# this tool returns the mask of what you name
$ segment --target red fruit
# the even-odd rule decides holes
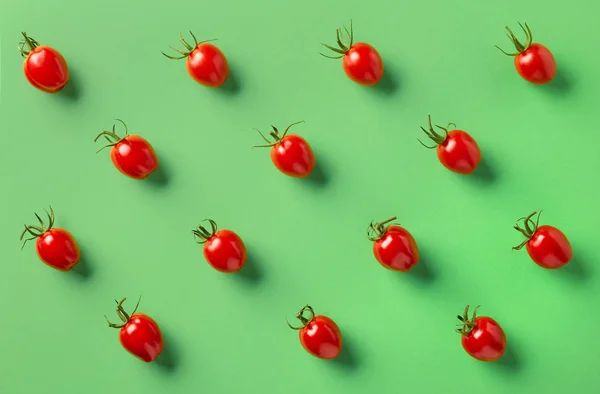
[[[48,265],[60,271],[69,271],[80,259],[80,250],[74,238],[68,231],[61,228],[53,228],[55,216],[50,206],[50,213],[45,211],[48,217],[48,226],[46,226],[38,214],[35,215],[39,222],[39,226],[33,225],[25,225],[25,228],[21,235],[20,239],[22,240],[28,232],[32,237],[25,240],[23,246],[29,241],[37,238],[36,243],[36,250],[39,258]]]
[[[279,136],[279,131],[274,125],[270,134],[275,142],[269,141],[261,132],[257,130],[268,145],[256,146],[259,147],[271,147],[271,159],[275,166],[283,173],[289,176],[299,178],[304,178],[310,175],[315,166],[316,162],[314,154],[310,145],[300,136],[287,133],[292,126],[304,121],[299,121],[288,126],[282,136]]]
[[[556,62],[550,50],[544,46],[540,44],[532,42],[532,32],[527,24],[523,25],[518,23],[525,33],[526,39],[526,43],[522,44],[513,33],[507,25],[506,29],[509,37],[516,49],[517,53],[508,53],[496,46],[499,49],[506,55],[514,57],[514,64],[517,71],[521,77],[530,82],[536,84],[544,84],[549,82],[555,77],[556,71]]]
[[[506,337],[504,331],[494,319],[485,316],[479,317],[476,316],[477,310],[479,306],[475,308],[472,319],[468,317],[468,311],[469,307],[467,304],[463,316],[457,316],[461,323],[457,324],[462,328],[455,330],[462,335],[462,345],[465,351],[475,359],[486,362],[498,360],[504,354],[506,347]]]
[[[121,138],[116,133],[114,124],[111,131],[104,131],[97,136],[94,141],[96,142],[100,137],[104,136],[110,143],[97,151],[99,152],[105,148],[112,147],[110,154],[111,160],[116,168],[123,174],[129,177],[140,180],[144,179],[157,169],[159,163],[155,151],[149,142],[143,138],[137,135],[128,135],[128,131],[127,127],[123,121],[116,119],[124,125],[125,129],[125,137]]]
[[[247,253],[246,248],[241,238],[235,232],[228,230],[221,230],[217,231],[217,225],[213,220],[207,219],[211,226],[211,232],[201,225],[191,232],[200,239],[197,243],[204,244],[203,251],[206,260],[212,267],[221,272],[232,273],[239,271],[244,265],[247,259]]]
[[[340,28],[336,30],[336,36],[339,49],[322,43],[322,45],[338,54],[338,56],[329,56],[320,54],[328,58],[337,59],[343,58],[343,67],[346,74],[350,79],[359,84],[369,86],[375,85],[381,80],[384,70],[384,66],[381,57],[376,49],[367,43],[353,43],[353,30],[351,21],[349,32],[344,26],[346,38]]]
[[[24,66],[24,71],[26,78],[31,85],[38,89],[47,93],[53,94],[62,90],[69,80],[69,70],[66,62],[63,56],[56,50],[47,46],[41,46],[37,41],[32,38],[27,36],[25,32],[22,32],[24,39],[19,45],[19,50],[22,56],[25,57]]]
[[[446,127],[435,126],[445,132],[444,135],[439,134],[433,129],[430,115],[428,115],[428,120],[429,126],[427,131],[424,127],[420,127],[435,144],[431,146],[426,145],[419,140],[422,145],[429,149],[436,149],[439,161],[448,169],[456,173],[468,175],[472,173],[477,167],[481,160],[481,152],[476,142],[469,134],[464,131],[455,129],[448,131],[451,127],[457,126],[451,123]]]
[[[519,250],[526,246],[527,251],[532,260],[541,267],[549,269],[554,269],[559,268],[567,264],[572,259],[572,248],[570,243],[566,236],[558,229],[552,226],[546,225],[539,226],[539,218],[541,214],[536,211],[526,217],[519,219],[524,221],[524,227],[520,227],[518,223],[513,227],[523,234],[527,239],[520,244],[512,249]],[[531,218],[537,214],[538,214],[535,224]]]
[[[296,316],[302,323],[302,327],[292,327],[288,321],[288,326],[295,330],[299,330],[299,338],[302,345],[307,352],[321,359],[334,359],[340,354],[342,347],[342,335],[340,330],[336,323],[328,317],[321,315],[315,316],[313,308],[307,305],[298,312]],[[305,311],[309,314],[308,318],[304,317]]]
[[[213,40],[198,42],[190,30],[190,34],[194,40],[194,46],[192,46],[185,41],[180,34],[180,40],[187,51],[183,51],[170,47],[182,55],[174,57],[167,55],[163,52],[163,55],[170,59],[177,60],[187,58],[186,66],[190,76],[199,83],[205,86],[213,88],[220,87],[225,82],[229,75],[229,67],[226,58],[218,48],[208,42]]]
[[[411,234],[405,229],[398,225],[393,225],[385,226],[389,223],[397,219],[394,217],[379,223],[371,222],[367,230],[367,237],[373,242],[373,252],[378,262],[384,267],[394,271],[407,272],[419,262],[419,251],[415,240]]]
[[[163,338],[158,324],[150,317],[144,314],[136,312],[139,305],[139,300],[131,315],[127,314],[122,306],[126,298],[124,298],[120,301],[117,301],[117,314],[122,321],[122,324],[113,324],[106,317],[109,327],[119,328],[119,339],[123,347],[129,352],[140,359],[146,362],[152,362],[160,355],[164,348]]]

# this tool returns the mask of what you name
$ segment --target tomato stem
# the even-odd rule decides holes
[[[266,138],[264,134],[259,130],[255,128],[254,130],[258,132],[263,139],[267,144],[265,145],[254,146],[254,148],[265,147],[271,147],[275,145],[281,141],[285,137],[292,126],[306,122],[304,121],[300,121],[290,124],[284,131],[283,135],[279,136],[279,130],[275,126],[271,125],[272,129],[268,134],[273,138],[274,142],[273,142]]]
[[[417,139],[423,146],[429,149],[434,149],[438,146],[444,143],[448,135],[448,129],[452,128],[457,126],[453,123],[449,123],[446,128],[438,125],[434,125],[443,131],[444,131],[444,136],[436,132],[433,127],[430,114],[428,114],[428,130],[423,127],[420,127],[423,132],[435,143],[433,146],[426,145],[419,139]]]
[[[136,305],[133,311],[129,314],[125,311],[122,305],[127,300],[124,298],[119,301],[115,300],[117,304],[116,312],[119,318],[123,322],[120,324],[116,324],[110,322],[106,315],[104,316],[110,328],[121,328],[125,326],[138,309],[141,300],[141,296],[140,296]]]
[[[25,32],[21,32],[24,38],[24,40],[19,43],[18,47],[20,54],[21,52],[22,57],[27,57],[31,51],[32,51],[37,48],[40,44],[34,39],[28,36]],[[25,46],[26,46],[30,49],[29,50],[25,50]]]
[[[217,231],[217,226],[216,222],[210,219],[205,219],[201,222],[208,221],[211,227],[211,231],[210,232],[204,227],[201,224],[197,226],[197,228],[192,231],[196,243],[201,244],[206,243],[209,239],[213,237]],[[201,240],[196,240],[197,237]]]
[[[286,321],[289,327],[294,330],[299,330],[307,326],[315,317],[314,309],[310,306],[306,305],[297,313],[295,317],[301,321],[302,325],[303,326],[298,327],[292,326],[286,318]],[[304,312],[308,312],[310,316],[309,318],[304,317]]]
[[[518,24],[524,32],[526,40],[525,44],[523,44],[517,39],[515,35],[507,25],[505,28],[507,31],[507,35],[515,47],[517,53],[508,53],[499,47],[500,46],[495,45],[495,47],[508,56],[516,56],[522,53],[528,49],[531,45],[533,41],[532,36],[532,32],[526,22],[524,27],[520,22]]]
[[[117,145],[121,141],[128,135],[128,127],[123,121],[119,119],[114,119],[119,122],[123,125],[125,129],[124,133],[124,137],[120,137],[115,130],[116,124],[113,124],[111,131],[103,131],[99,134],[98,134],[94,140],[94,142],[97,142],[99,138],[103,137],[110,143],[104,146],[96,152],[96,154],[103,150],[103,149]]]
[[[350,22],[350,30],[347,29],[346,26],[343,26],[344,31],[342,32],[340,28],[336,29],[336,41],[338,48],[333,47],[329,45],[322,43],[323,46],[334,52],[338,54],[337,56],[331,56],[320,53],[324,57],[332,59],[340,59],[352,48],[353,44],[353,32],[352,19]],[[344,36],[344,32],[347,34]]]
[[[207,42],[215,41],[218,39],[212,39],[198,42],[194,34],[190,30],[189,32],[192,37],[194,41],[194,47],[187,42],[186,42],[181,33],[179,33],[179,37],[180,41],[186,49],[187,51],[183,51],[173,47],[174,46],[170,46],[170,48],[179,53],[182,56],[172,56],[168,55],[163,52],[161,52],[164,56],[170,59],[175,60],[179,60],[188,57],[197,47],[197,46]]]
[[[457,318],[461,321],[456,325],[460,327],[455,331],[459,333],[464,336],[469,335],[472,330],[476,327],[475,321],[477,317],[477,311],[480,306],[474,308],[472,317],[470,319],[468,313],[469,309],[469,305],[466,305],[465,309],[462,316],[457,314]]]
[[[44,222],[37,213],[33,213],[39,222],[39,226],[33,225],[24,225],[24,229],[20,237],[21,242],[27,232],[32,236],[26,239],[23,243],[21,250],[23,249],[25,245],[28,241],[33,240],[39,237],[52,228],[54,224],[55,217],[54,212],[50,205],[50,213],[45,208],[44,210],[48,218],[48,225],[46,226]]]
[[[526,239],[520,244],[512,248],[512,250],[519,250],[523,248],[532,237],[533,237],[539,226],[539,221],[542,210],[538,211],[535,211],[527,216],[522,218],[518,219],[516,224],[513,228],[523,234]],[[535,222],[531,218],[537,214],[538,215]],[[519,221],[523,221],[524,228],[519,225]]]
[[[371,221],[367,229],[367,238],[372,241],[376,241],[382,238],[387,230],[387,224],[392,222],[398,218],[395,216],[380,222]]]

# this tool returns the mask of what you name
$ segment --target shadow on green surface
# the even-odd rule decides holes
[[[342,343],[342,350],[338,357],[331,361],[335,366],[350,370],[355,370],[358,366],[358,360],[355,352],[354,351],[353,344],[352,340],[348,340],[348,335],[342,330],[343,345]]]
[[[556,94],[565,95],[571,92],[573,88],[573,80],[564,69],[558,68],[554,79],[550,82],[541,86],[542,89],[552,94]]]
[[[322,157],[317,157],[316,163],[314,168],[310,175],[306,179],[308,184],[317,187],[324,187],[328,184],[330,179],[328,170],[325,164],[324,166]]]
[[[479,164],[475,170],[472,174],[465,176],[469,179],[481,184],[492,184],[496,180],[497,176],[495,169],[489,162],[487,157],[483,156]]]
[[[160,369],[170,373],[174,372],[179,366],[180,356],[177,348],[171,339],[171,336],[161,327],[163,337],[164,345],[164,350],[155,361],[153,364],[156,364]]]
[[[590,279],[591,275],[589,271],[583,262],[588,262],[591,260],[583,254],[583,258],[580,251],[574,248],[574,255],[572,259],[568,264],[561,268],[556,271],[562,271],[568,279],[578,281],[585,281]]]
[[[75,264],[71,270],[75,275],[77,279],[85,280],[89,280],[93,274],[93,268],[89,261],[87,257],[87,253],[81,249],[81,254],[80,261],[76,264]]]
[[[219,92],[228,95],[234,95],[238,94],[241,90],[241,86],[234,69],[232,69],[231,64],[229,64],[230,68],[230,72],[228,77],[224,84],[220,87],[216,89]]]
[[[369,88],[380,94],[393,95],[398,90],[399,86],[399,80],[398,76],[394,72],[394,68],[389,63],[384,61],[384,73],[380,81],[375,85]]]
[[[493,363],[493,364],[502,369],[512,372],[518,372],[521,368],[521,361],[518,355],[515,351],[515,345],[510,336],[507,341],[507,347],[503,356],[498,360]]]
[[[258,284],[264,280],[264,272],[261,268],[259,262],[254,253],[248,248],[247,249],[248,256],[246,262],[242,268],[237,273],[231,274],[234,278],[234,280],[242,281],[247,283]]]
[[[426,251],[423,254],[423,249],[418,250],[420,254],[419,261],[409,272],[405,273],[398,273],[402,281],[406,281],[404,277],[406,275],[410,281],[418,283],[426,283],[428,284],[434,282],[436,278],[435,272],[431,270],[432,262]]]
[[[81,92],[81,84],[76,72],[74,73],[72,69],[69,69],[69,80],[63,89],[63,90],[57,93],[60,97],[63,97],[69,100],[75,101],[80,98]]]
[[[163,159],[162,156],[158,155],[159,161],[159,165],[155,171],[148,176],[145,180],[149,184],[156,187],[165,187],[169,184],[171,177],[171,173],[167,165]]]

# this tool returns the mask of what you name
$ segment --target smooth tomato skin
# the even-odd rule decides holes
[[[111,149],[110,157],[115,167],[123,174],[129,177],[140,180],[144,179],[158,167],[158,159],[154,150],[150,143],[140,136],[134,135],[128,135],[114,146]]]
[[[544,268],[551,269],[556,269],[561,267],[568,263],[572,257],[572,248],[570,243],[566,236],[558,229],[552,226],[547,225],[543,225],[538,227],[532,238],[527,242],[526,247],[528,254],[535,263]]]
[[[378,262],[384,267],[394,271],[407,272],[419,262],[419,252],[418,247],[414,238],[407,230],[400,226],[392,225],[387,230],[383,237],[373,243],[373,252]]]
[[[331,319],[322,315],[317,315],[308,324],[299,331],[299,335],[300,341],[305,350],[312,355],[322,359],[333,359],[337,357],[341,351],[342,347],[342,335],[340,330],[336,323]]]
[[[500,325],[493,319],[485,316],[475,318],[475,328],[466,336],[462,336],[462,346],[467,353],[476,359],[485,362],[498,360],[504,354],[506,347],[506,337],[504,332]]]
[[[514,62],[517,72],[526,80],[535,84],[544,84],[549,82],[555,77],[556,71],[556,62],[550,50],[540,44],[534,43],[526,50],[515,57]]]
[[[376,49],[370,45],[365,43],[355,43],[343,57],[343,68],[347,76],[353,81],[361,85],[370,86],[377,84],[383,76],[384,68],[383,62],[380,55]]]
[[[78,245],[72,234],[66,230],[59,228],[52,228],[36,239],[36,251],[40,259],[49,266],[61,271],[69,271],[80,259],[80,250]]]
[[[119,330],[119,339],[122,345],[127,351],[146,362],[152,362],[160,355],[164,348],[164,344],[162,334],[158,325],[151,317],[141,313],[135,313],[130,318],[126,325]]]
[[[206,260],[212,267],[221,272],[230,273],[239,271],[244,265],[247,259],[247,251],[242,239],[235,233],[229,230],[219,230],[204,244],[203,251]]]
[[[222,86],[229,76],[229,67],[226,58],[220,50],[215,46],[209,43],[202,43],[197,46],[192,53],[188,56],[186,64],[187,69],[190,76],[199,83],[205,86],[214,88]]]
[[[440,162],[448,169],[456,173],[468,175],[473,172],[481,161],[481,153],[477,143],[469,134],[461,130],[451,130],[443,143],[437,147],[437,155]]]
[[[23,65],[25,75],[30,84],[40,90],[51,94],[56,93],[62,90],[69,80],[69,70],[66,62],[64,58],[59,52],[52,48],[45,46],[39,46],[31,51],[26,58]]]
[[[287,135],[271,148],[270,156],[273,163],[281,172],[289,176],[297,178],[304,178],[310,175],[315,166],[316,162],[314,154],[311,147],[302,137],[292,134]]]

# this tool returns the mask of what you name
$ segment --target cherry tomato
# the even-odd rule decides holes
[[[451,127],[457,126],[451,123],[447,127],[443,127],[436,125],[436,127],[444,131],[444,135],[439,134],[433,129],[430,116],[428,116],[429,129],[421,128],[436,145],[430,146],[426,145],[419,140],[422,145],[429,149],[436,149],[439,161],[448,169],[456,173],[463,174],[471,174],[477,167],[481,160],[481,152],[476,142],[469,134],[464,131],[455,129],[448,131]]]
[[[54,212],[50,206],[50,212],[46,211],[48,219],[47,227],[38,214],[35,215],[40,225],[25,225],[25,228],[20,237],[21,242],[27,233],[32,236],[24,241],[23,246],[30,240],[36,239],[36,251],[40,259],[49,266],[61,271],[69,271],[80,259],[80,250],[77,243],[72,235],[67,230],[60,228],[53,228],[55,217]]]
[[[217,225],[212,219],[207,219],[211,226],[210,231],[201,225],[191,232],[200,240],[195,242],[204,245],[203,252],[206,260],[212,267],[221,272],[232,273],[239,271],[244,265],[247,259],[247,253],[245,245],[240,237],[232,231],[228,230],[217,230]]]
[[[125,128],[125,137],[121,138],[116,133],[114,124],[111,131],[104,131],[97,136],[94,141],[96,142],[100,137],[104,136],[109,143],[98,151],[99,152],[107,147],[111,147],[110,157],[115,167],[123,174],[127,176],[138,180],[142,180],[146,178],[157,169],[159,163],[155,151],[149,142],[143,138],[137,135],[128,135],[128,131],[127,127],[123,121],[117,119]]]
[[[554,269],[559,268],[567,264],[572,259],[572,248],[570,243],[566,236],[558,229],[552,226],[546,225],[539,226],[539,218],[541,213],[536,211],[518,221],[524,220],[524,225],[522,228],[518,223],[513,227],[523,234],[527,239],[520,244],[512,249],[519,250],[524,246],[532,260],[541,267],[549,269]],[[535,224],[531,218],[537,214],[538,214]]]
[[[343,68],[347,76],[353,81],[361,85],[371,86],[376,84],[381,80],[384,70],[383,62],[380,55],[376,49],[367,43],[353,43],[353,28],[351,22],[349,31],[344,26],[346,37],[341,29],[336,29],[336,36],[338,48],[333,47],[326,44],[321,44],[339,55],[333,56],[321,55],[328,58],[335,59],[343,58]]]
[[[69,70],[66,62],[63,56],[56,50],[47,46],[42,46],[34,39],[30,37],[24,32],[22,32],[24,39],[19,45],[19,50],[22,56],[25,57],[24,66],[24,70],[25,76],[29,83],[36,88],[47,93],[53,94],[62,90],[69,80]]]
[[[194,47],[186,42],[180,33],[180,40],[187,51],[183,51],[170,47],[182,56],[169,56],[163,52],[163,55],[170,59],[177,60],[187,58],[186,64],[188,73],[194,80],[203,85],[209,87],[214,88],[222,86],[229,76],[229,67],[226,58],[218,48],[208,42],[213,40],[198,42],[193,34],[190,30],[190,34],[194,40]]]
[[[281,137],[277,128],[273,125],[270,134],[275,142],[270,141],[258,130],[257,130],[268,145],[256,146],[258,147],[271,147],[270,157],[273,163],[281,172],[289,176],[297,178],[304,178],[310,175],[315,166],[316,162],[314,154],[309,144],[300,136],[287,133],[292,126],[304,122],[300,121],[289,125]]]
[[[556,72],[556,62],[550,50],[541,44],[533,43],[532,38],[532,32],[527,24],[523,25],[519,23],[525,34],[526,38],[526,43],[522,44],[513,33],[507,25],[506,29],[509,37],[516,49],[516,53],[508,53],[497,46],[496,47],[506,55],[514,57],[514,64],[517,71],[522,78],[534,84],[546,84],[554,79]]]
[[[288,321],[288,326],[295,330],[299,330],[299,338],[302,345],[307,352],[319,358],[328,360],[336,358],[340,354],[342,347],[342,335],[340,330],[336,323],[327,316],[319,315],[315,315],[313,308],[307,305],[296,314],[296,318],[302,322],[302,327],[294,327]],[[304,316],[305,312],[310,316],[308,318]]]
[[[468,313],[469,306],[467,305],[463,315],[458,315],[460,329],[455,330],[462,335],[462,345],[465,351],[475,359],[486,362],[498,360],[504,354],[506,347],[506,337],[504,332],[500,325],[492,318],[484,316],[476,317],[478,307],[476,307],[471,318],[469,318]]]
[[[407,272],[419,262],[419,251],[415,240],[411,234],[405,229],[398,225],[386,225],[397,219],[394,217],[378,223],[371,222],[367,230],[367,236],[369,240],[373,241],[373,253],[378,262],[384,267],[394,271]]]
[[[146,362],[152,362],[160,355],[164,348],[164,344],[161,331],[157,323],[150,317],[141,313],[136,313],[139,305],[139,301],[130,316],[122,306],[126,298],[124,298],[120,301],[117,301],[117,314],[123,323],[117,324],[112,323],[105,317],[109,326],[110,327],[119,329],[119,339],[123,347],[129,352],[140,359]]]

